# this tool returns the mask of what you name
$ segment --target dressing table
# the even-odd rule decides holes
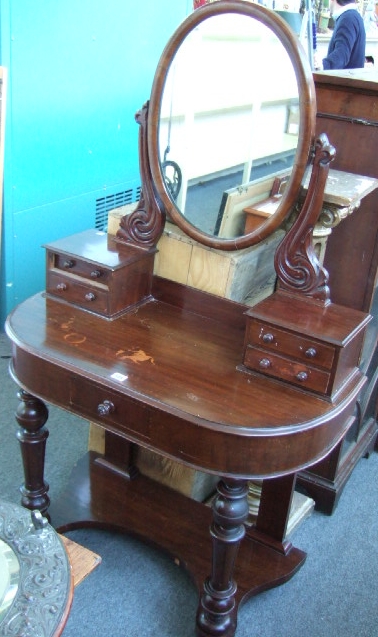
[[[47,245],[47,291],[26,300],[9,315],[6,328],[13,345],[11,374],[20,387],[17,417],[25,475],[21,504],[31,509],[40,509],[60,531],[86,526],[97,526],[131,533],[163,549],[189,571],[200,593],[195,628],[198,637],[235,635],[238,606],[250,596],[287,581],[304,562],[305,554],[284,537],[296,473],[321,460],[339,443],[353,420],[356,402],[366,380],[358,365],[369,314],[331,302],[326,270],[319,263],[312,244],[312,230],[320,213],[325,185],[334,149],[323,134],[315,138],[315,103],[313,79],[305,55],[289,28],[280,18],[257,4],[235,0],[210,3],[189,16],[170,39],[159,62],[149,101],[136,116],[140,127],[139,141],[142,196],[136,210],[122,218],[116,238],[90,231]],[[188,63],[193,42],[221,39],[237,43],[260,42],[265,46],[272,38],[286,64],[289,60],[297,89],[298,136],[291,174],[275,214],[248,233],[223,238],[205,231],[173,193],[163,170],[164,150],[160,122],[166,87],[172,96],[172,69],[180,78],[181,62]],[[307,195],[295,222],[276,251],[275,264],[279,285],[276,292],[253,308],[153,275],[154,254],[167,214],[187,235],[213,250],[242,250],[262,241],[281,225],[296,203],[308,163],[313,165]],[[74,469],[66,493],[50,506],[44,468],[48,413],[45,400],[102,426],[106,430],[104,454],[89,452]],[[197,502],[139,473],[135,461],[138,445],[220,479],[211,506]],[[249,479],[265,480],[256,524],[246,529]],[[181,135],[192,116],[172,109],[171,148],[175,149],[176,120]],[[219,117],[241,105],[221,106]],[[225,68],[218,78],[225,83]]]

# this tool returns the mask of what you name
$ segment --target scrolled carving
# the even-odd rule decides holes
[[[301,293],[319,302],[329,303],[328,273],[320,264],[312,240],[314,228],[322,209],[324,189],[328,174],[330,162],[334,159],[335,153],[334,147],[330,145],[326,135],[322,133],[316,141],[313,167],[307,194],[300,214],[278,248],[275,258],[275,266],[279,282],[280,289],[297,293]]]
[[[135,119],[140,126],[139,137],[139,148],[140,168],[142,187],[141,197],[135,210],[130,214],[123,216],[120,222],[120,226],[116,236],[116,240],[142,247],[149,248],[155,246],[163,231],[165,220],[165,214],[156,197],[152,184],[151,172],[149,166],[147,142],[148,112],[148,101],[136,114]]]
[[[355,209],[359,207],[360,203],[358,201],[356,205],[341,208],[334,205],[329,204],[322,209],[319,219],[319,223],[322,227],[327,228],[333,228],[337,226],[341,221],[354,212]]]
[[[49,637],[57,632],[72,597],[72,587],[70,565],[64,548],[57,534],[45,519],[36,527],[29,511],[13,504],[0,502],[0,537],[15,555],[19,563],[17,590],[13,602],[4,612],[0,626],[0,637],[18,636]]]

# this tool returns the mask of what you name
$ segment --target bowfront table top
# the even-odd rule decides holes
[[[172,304],[169,292],[179,287],[156,280],[154,291],[155,299],[111,322],[39,294],[15,309],[8,320],[7,331],[14,344],[13,372],[18,382],[35,395],[62,406],[125,435],[129,439],[197,468],[224,476],[255,477],[283,475],[315,462],[333,447],[345,430],[345,411],[359,389],[358,382],[352,395],[342,392],[335,403],[264,377],[239,370],[244,340],[244,307],[193,291],[193,298],[185,301],[187,308]]]

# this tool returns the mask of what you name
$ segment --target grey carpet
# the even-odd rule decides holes
[[[378,637],[377,583],[378,579],[378,453],[359,462],[345,488],[335,513],[330,517],[315,513],[303,523],[293,536],[293,544],[309,553],[305,564],[289,583],[250,599],[240,610],[236,637]],[[103,531],[85,529],[69,533],[70,538],[102,555],[102,564],[76,588],[71,612],[64,633],[65,637],[192,637],[197,601],[197,594],[187,574],[174,565],[168,557],[132,538]],[[0,456],[2,499],[19,503],[18,485],[22,482],[22,469],[15,433],[14,411],[17,405],[16,388],[7,371],[10,346],[4,334],[0,334]],[[61,410],[51,407],[49,423],[50,435],[47,448],[46,477],[50,484],[50,494],[53,499],[65,487],[73,464],[87,449],[88,424]]]

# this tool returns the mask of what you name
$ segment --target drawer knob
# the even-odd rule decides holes
[[[305,371],[300,371],[296,376],[297,380],[301,382],[303,382],[307,380],[308,378],[308,373]]]
[[[97,408],[97,412],[99,416],[107,416],[114,412],[114,404],[110,401],[108,400],[104,400],[103,403],[100,403]]]
[[[91,302],[95,300],[96,299],[96,295],[92,292],[87,292],[89,293],[85,294],[85,300]]]
[[[260,360],[259,365],[262,369],[268,369],[270,366],[271,368],[271,362],[269,359],[265,358],[264,358]]]
[[[314,358],[317,354],[317,350],[313,347],[309,347],[305,352],[305,356],[309,358]]]
[[[99,270],[95,270],[90,273],[91,278],[96,279],[101,277],[101,272]]]
[[[265,333],[262,338],[263,342],[268,343],[272,343],[274,340],[274,335],[271,333]]]
[[[64,261],[64,268],[68,269],[72,269],[74,267],[75,263],[72,259]]]
[[[56,287],[57,289],[57,290],[61,291],[65,291],[67,289],[67,285],[64,283],[59,283],[59,285],[58,283]]]

